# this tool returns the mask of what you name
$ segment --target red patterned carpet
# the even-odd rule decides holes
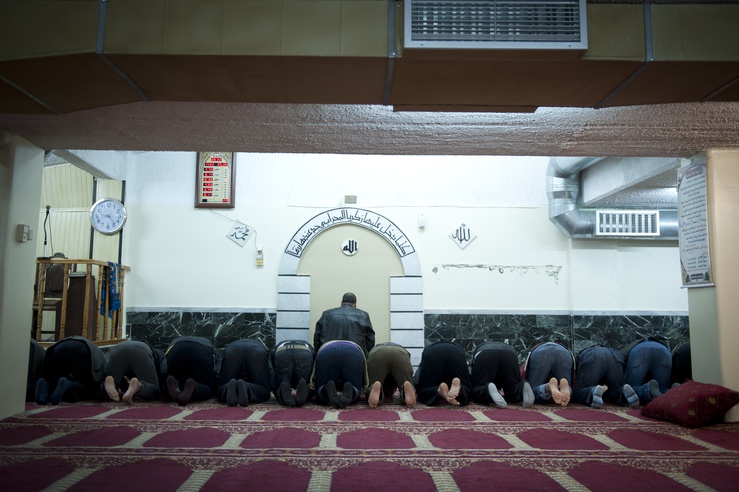
[[[374,411],[361,402],[341,411],[313,404],[295,410],[272,401],[243,408],[225,406],[214,401],[179,407],[175,404],[136,402],[133,406],[96,402],[39,407],[31,403],[22,414],[0,421],[0,491],[73,490],[123,490],[190,491],[268,490],[281,491],[327,490],[342,491],[373,489],[385,491],[574,490],[623,491],[739,490],[739,423],[691,429],[642,417],[639,411],[613,407],[596,410],[577,405],[498,409],[473,404],[465,408],[385,405]]]

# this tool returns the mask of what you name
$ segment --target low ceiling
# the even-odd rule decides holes
[[[688,157],[709,149],[739,147],[739,103],[681,103],[595,109],[541,107],[534,113],[394,112],[392,107],[379,105],[340,105],[241,103],[159,102],[151,101],[125,104],[55,115],[0,114],[0,129],[20,136],[48,151],[70,149],[137,151],[194,151],[218,149],[240,152],[429,155],[484,155]]]
[[[5,140],[2,133],[18,135],[49,152],[66,150],[177,151],[223,150],[241,152],[429,155],[604,156],[621,158],[690,157],[709,149],[739,148],[739,61],[670,62],[574,59],[566,57],[542,59],[499,59],[418,57],[406,52],[402,58],[258,57],[138,55],[85,53],[0,61],[0,147]],[[618,192],[627,193],[637,187],[658,188],[675,179],[673,170],[655,169],[654,173]],[[724,3],[693,0],[689,3]],[[649,166],[648,159],[638,165]]]
[[[44,149],[61,154],[66,149],[141,151],[196,151],[210,149],[227,149],[234,152],[428,155],[594,156],[613,157],[608,162],[614,165],[628,157],[629,164],[650,167],[651,158],[689,158],[708,149],[739,148],[739,103],[687,103],[595,109],[571,108],[540,108],[534,113],[456,113],[394,112],[392,107],[373,105],[248,104],[240,103],[141,102],[58,115],[0,115],[0,128],[23,137]],[[663,189],[674,188],[678,159],[674,159],[675,167],[654,166],[654,171],[642,173],[643,179],[637,183],[613,182],[612,193],[603,194],[591,205],[600,207],[665,208]]]

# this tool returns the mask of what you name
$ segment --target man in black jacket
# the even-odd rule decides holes
[[[316,324],[313,347],[317,353],[325,342],[336,340],[346,340],[355,342],[361,347],[366,357],[375,344],[375,333],[368,313],[356,307],[357,299],[353,293],[349,292],[343,295],[340,307],[335,308],[324,311]]]
[[[367,372],[366,359],[369,352],[375,346],[375,333],[368,313],[356,307],[356,296],[349,292],[343,295],[340,307],[326,310],[316,324],[314,343],[316,354],[313,379],[311,386],[316,392],[318,399],[337,408],[344,408],[357,400],[361,394],[365,392],[367,384]]]

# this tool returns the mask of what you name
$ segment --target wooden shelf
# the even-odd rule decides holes
[[[98,345],[107,345],[125,340],[122,329],[125,273],[132,269],[122,264],[113,269],[108,262],[86,259],[55,258],[37,258],[36,263],[36,277],[37,281],[34,305],[35,316],[35,339],[42,343],[42,320],[45,312],[56,311],[57,318],[54,338],[56,342],[70,335],[79,335],[89,339]],[[118,280],[117,284],[121,307],[112,311],[110,302],[111,298],[110,289],[106,288],[104,297],[103,288],[112,270],[117,270]],[[47,273],[51,267],[64,270],[60,292],[50,292],[47,288]]]

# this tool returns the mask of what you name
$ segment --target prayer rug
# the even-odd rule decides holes
[[[474,404],[462,408],[449,406],[407,408],[389,403],[372,410],[361,401],[342,411],[312,403],[300,408],[286,408],[274,401],[242,407],[227,407],[213,400],[180,407],[173,403],[136,401],[133,405],[94,401],[54,406],[28,405],[24,413],[0,421],[0,491],[96,491],[135,490],[180,491],[199,490],[350,491],[374,488],[385,491],[431,491],[528,490],[739,491],[739,424],[721,424],[695,429],[643,417],[639,410],[610,406],[598,410],[578,405],[495,408]]]

